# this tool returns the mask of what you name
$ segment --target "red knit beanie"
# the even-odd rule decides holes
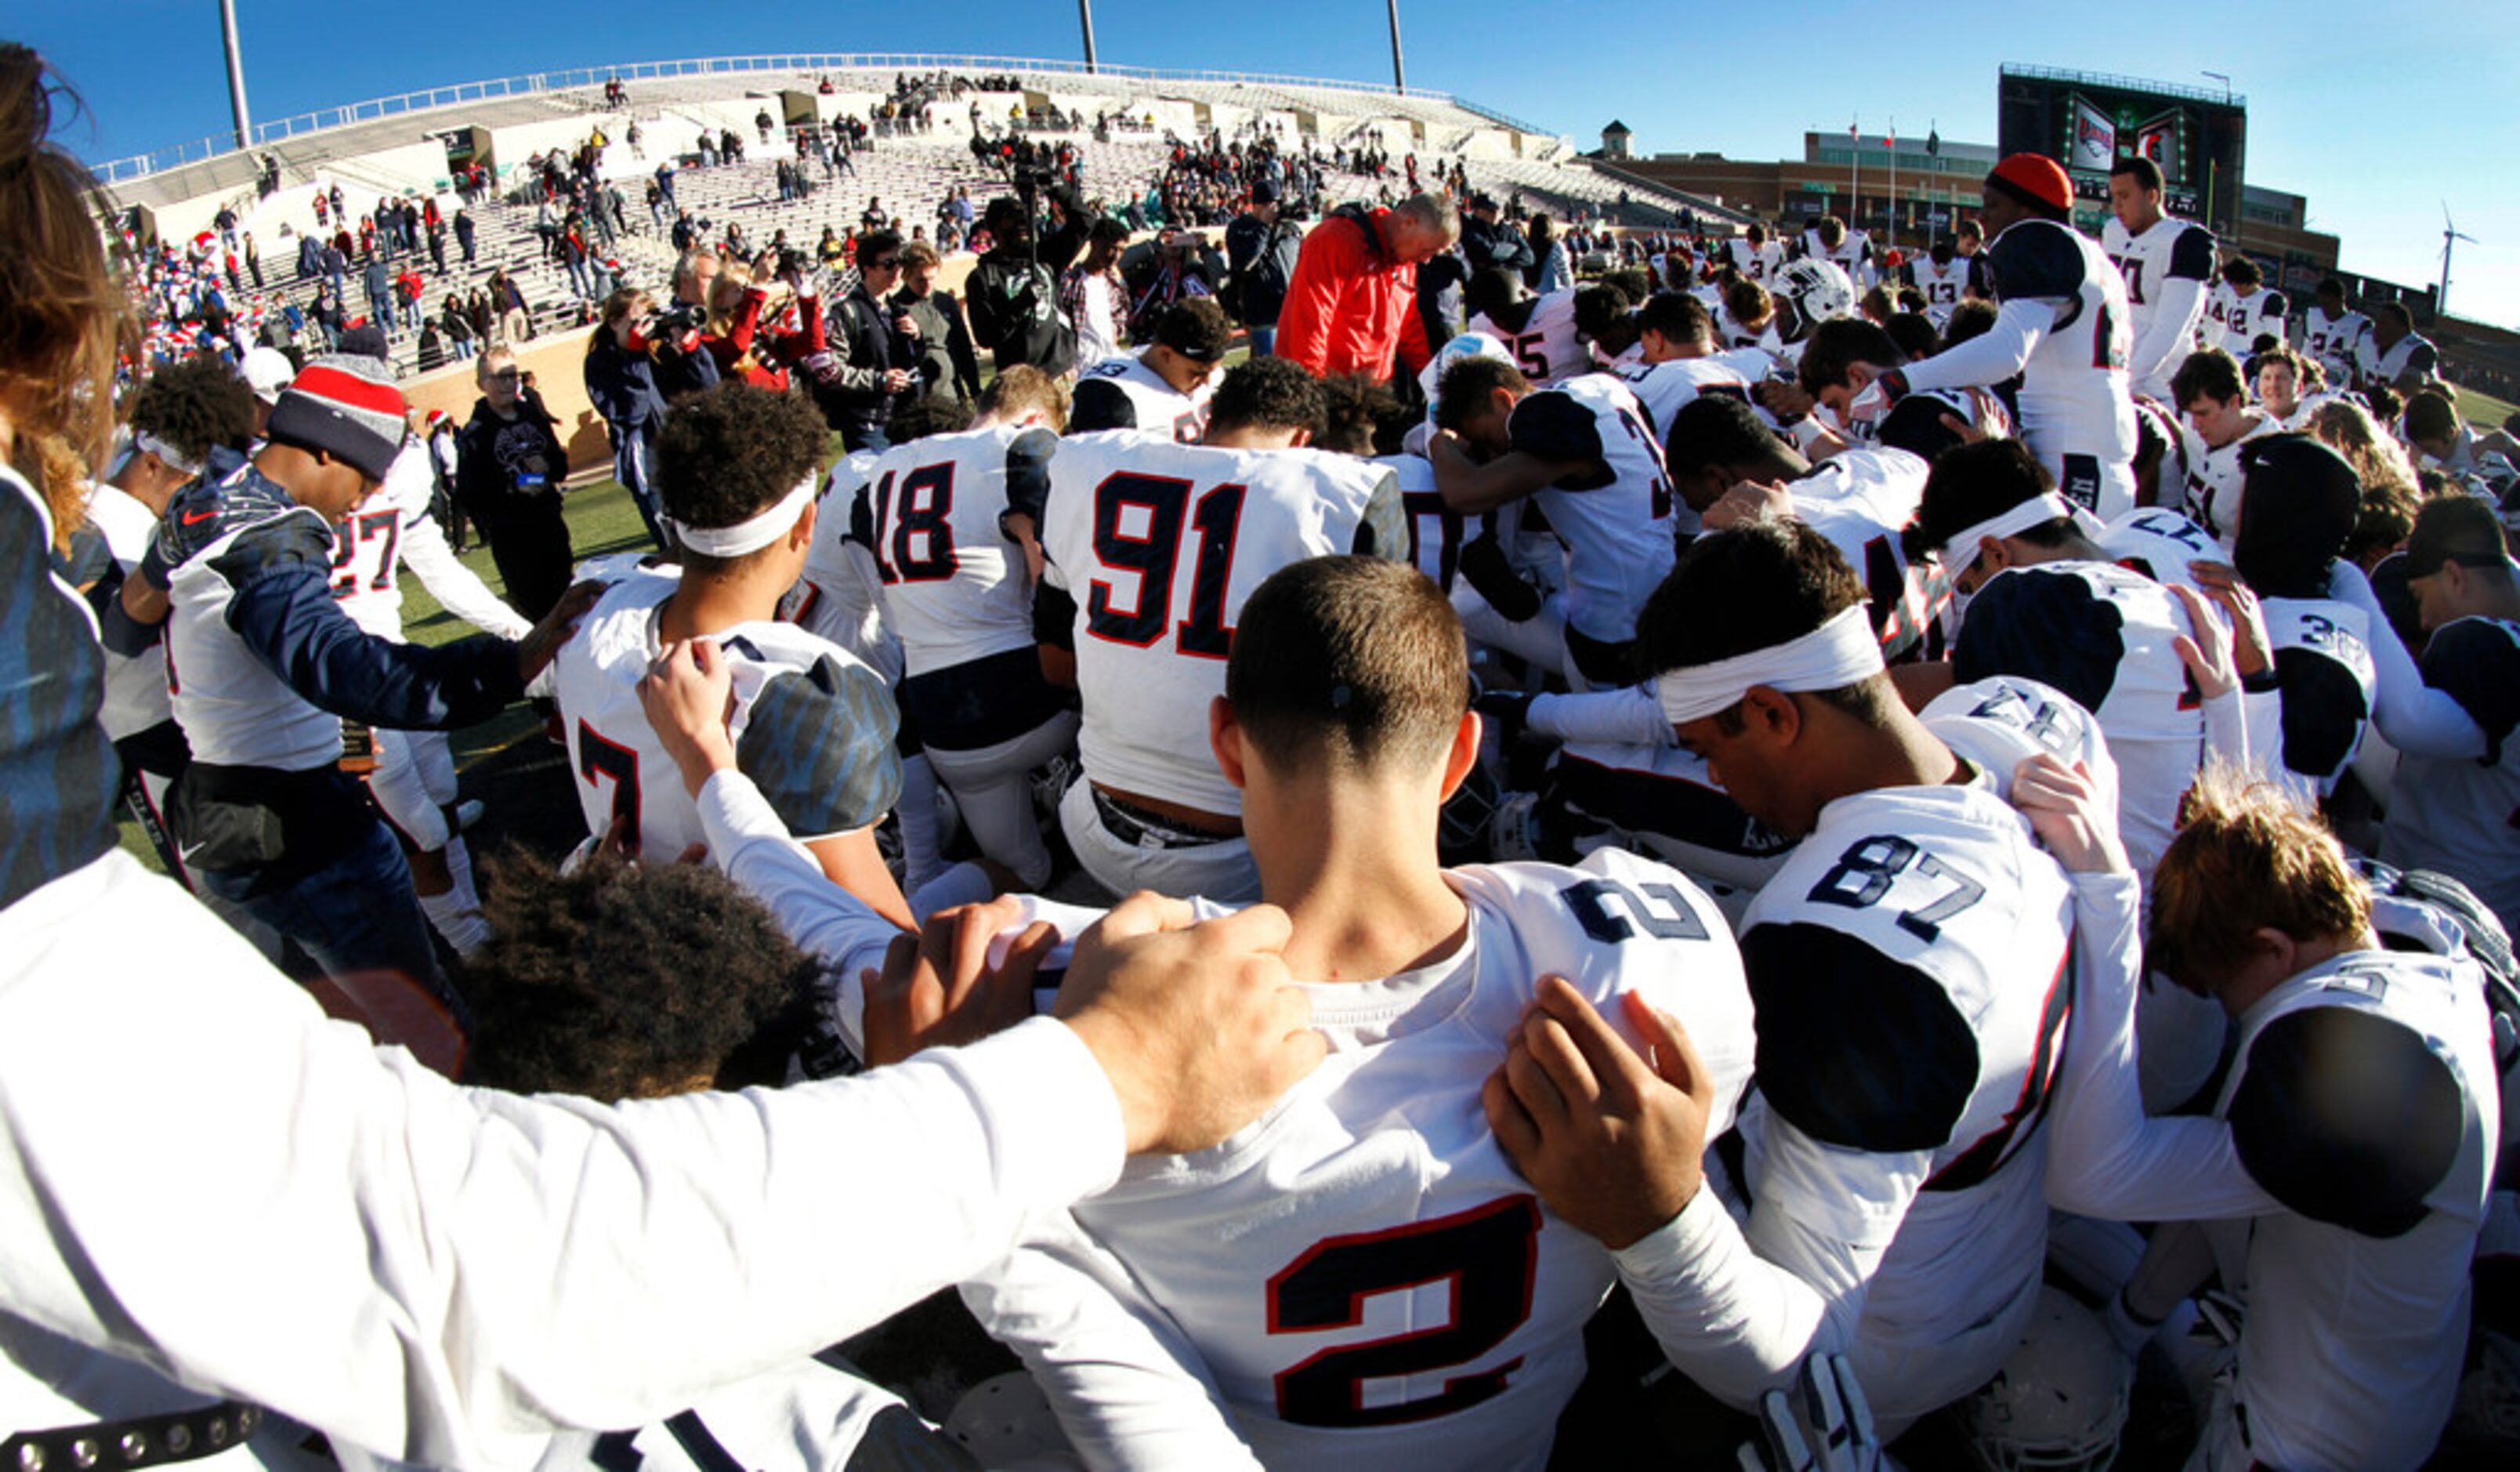
[[[2042,155],[2018,153],[2003,158],[1988,176],[1988,184],[2003,189],[2025,204],[2045,208],[2058,214],[2070,214],[2074,190],[2063,168],[2053,160]]]

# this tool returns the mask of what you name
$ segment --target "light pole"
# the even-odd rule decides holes
[[[1095,38],[1090,0],[1079,0],[1085,68],[1089,74],[1098,71]]]
[[[1390,32],[1395,93],[1405,94],[1406,88],[1403,64],[1400,22],[1396,0],[1387,0],[1388,23]]]
[[[251,147],[251,131],[242,68],[234,0],[220,0],[220,7],[227,70],[237,147],[242,150]]]
[[[2206,228],[2213,229],[2213,197],[2219,186],[2219,160],[2209,162],[2209,187],[2206,202]],[[2230,76],[2225,73],[2200,69],[2200,74],[2204,77],[2222,82],[2227,109],[2231,106],[2234,95]],[[2231,244],[2235,250],[2239,245],[2238,237],[2242,230],[2244,216],[2228,222],[2234,235]]]

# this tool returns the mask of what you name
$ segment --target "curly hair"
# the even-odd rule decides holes
[[[1318,448],[1368,457],[1380,452],[1377,447],[1389,429],[1404,430],[1411,417],[1396,395],[1364,374],[1334,376],[1322,382],[1326,428],[1312,442]]]
[[[1322,428],[1324,414],[1323,392],[1318,379],[1299,364],[1281,356],[1249,359],[1226,372],[1210,403],[1210,431],[1298,429],[1312,434]]]
[[[243,452],[252,442],[256,405],[250,388],[215,355],[203,353],[158,370],[140,387],[129,404],[130,428],[166,441],[189,460],[199,463],[216,446]]]
[[[602,854],[565,876],[537,855],[514,850],[491,866],[484,906],[494,939],[464,968],[462,984],[476,1012],[468,1080],[509,1090],[562,1092],[608,1100],[683,1092],[700,1079],[725,1086],[747,1081],[729,1074],[768,1030],[791,1014],[820,969],[789,943],[768,911],[718,871],[700,864],[639,865]]]
[[[659,445],[659,488],[666,513],[677,521],[705,529],[735,526],[770,508],[825,461],[830,436],[820,412],[803,396],[763,390],[741,381],[730,381],[679,402],[668,412]]]

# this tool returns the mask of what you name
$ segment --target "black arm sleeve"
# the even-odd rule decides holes
[[[2484,765],[2498,762],[2503,746],[2520,720],[2520,642],[2501,626],[2485,621],[2459,620],[2439,629],[2423,652],[2422,670],[2426,682],[2449,693],[2483,730],[2488,743]]]
[[[2350,670],[2335,660],[2307,648],[2287,648],[2274,651],[2274,663],[2279,691],[2284,761],[2290,770],[2320,780],[2336,776],[2354,751],[2361,729],[2369,713],[2364,692]]]
[[[1512,408],[1508,427],[1511,448],[1552,462],[1580,462],[1586,468],[1557,483],[1566,489],[1598,489],[1613,483],[1605,459],[1598,417],[1592,408],[1563,392],[1544,389],[1525,397]]]
[[[1969,603],[1953,656],[1955,680],[1967,684],[1996,674],[2037,678],[2057,688],[2087,711],[2097,711],[2112,689],[2125,654],[2123,616],[2116,606],[2098,595],[2079,575],[2031,570],[2006,571],[1990,579]]]
[[[1034,637],[1039,644],[1073,652],[1075,646],[1074,624],[1077,605],[1065,590],[1044,582],[1035,588],[1033,619]]]
[[[2212,234],[2202,226],[2192,226],[2182,231],[2173,244],[2168,275],[2175,279],[2211,280],[2216,267],[2216,246]]]
[[[1808,923],[1758,926],[1742,937],[1741,949],[1759,1026],[1755,1069],[1758,1086],[1778,1115],[1822,1143],[1879,1152],[1936,1149],[1949,1142],[1966,1107],[1980,1068],[1976,1038],[1940,985],[1845,932]]]
[[[1058,438],[1046,429],[1035,428],[1018,436],[1010,443],[1006,460],[1007,480],[1006,499],[1009,512],[1028,516],[1037,531],[1043,523],[1050,483],[1050,465],[1056,451]]]
[[[2375,1237],[2402,1236],[2428,1214],[2423,1200],[2454,1165],[2462,1132],[2459,1087],[2447,1066],[2405,1027],[2357,1008],[2314,1005],[2288,1014],[2266,1026],[2249,1048],[2245,1073],[2227,1112],[2236,1151],[2252,1178],[2291,1209],[2311,1219]]]
[[[1997,300],[2063,299],[2077,297],[2084,283],[2087,263],[2067,227],[2043,220],[2024,220],[2004,231],[1987,250],[1989,288]]]

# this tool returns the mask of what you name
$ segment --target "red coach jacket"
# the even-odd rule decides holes
[[[1325,377],[1361,372],[1377,383],[1393,378],[1395,364],[1414,374],[1431,355],[1416,303],[1416,263],[1392,264],[1383,247],[1382,227],[1392,210],[1376,207],[1369,213],[1349,207],[1332,212],[1305,238],[1279,320],[1275,351]]]

